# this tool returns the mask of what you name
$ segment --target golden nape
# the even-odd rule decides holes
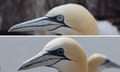
[[[48,43],[37,55],[31,58],[24,62],[20,68],[19,67],[19,71],[23,70],[27,70],[33,68],[40,67],[44,66],[54,68],[58,70],[60,72],[88,72],[87,69],[88,71],[87,59],[86,55],[84,51],[81,47],[79,43],[76,41],[70,38],[56,38],[49,42]]]
[[[15,25],[10,28],[9,31],[9,32],[13,31],[11,32],[18,31],[16,32],[26,31],[30,31],[36,33],[34,34],[45,35],[98,35],[99,33],[99,32],[96,21],[92,14],[84,7],[80,5],[76,4],[72,4],[72,3],[70,4],[66,4],[58,6],[54,8],[49,11],[48,12],[45,16],[38,18],[28,21],[18,24]]]
[[[96,54],[92,54],[88,59],[88,72],[101,72],[105,69],[113,68],[117,68],[120,69],[120,64],[118,64],[114,62],[104,55],[99,53],[94,53]]]

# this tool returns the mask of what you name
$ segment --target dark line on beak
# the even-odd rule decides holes
[[[28,27],[43,27],[52,25],[56,25],[54,24],[47,24],[45,25],[39,25],[27,26],[15,28],[12,29],[12,31],[18,29],[20,29]]]
[[[49,30],[47,31],[52,31],[56,30],[61,27],[64,27],[71,28],[71,27],[64,24],[65,25],[61,25],[55,28]]]
[[[27,26],[14,28],[10,31],[13,31],[19,29],[25,28],[28,27],[43,27],[53,25],[57,25],[55,24],[46,24],[44,25],[37,25]],[[52,31],[57,29],[61,27],[73,28],[69,26],[64,23],[59,24],[61,25],[57,24],[60,25],[52,29],[51,29],[47,31]],[[44,19],[31,22],[29,23],[37,23],[43,20],[49,20],[49,16],[48,18],[44,18]],[[28,22],[27,24],[29,24]],[[52,20],[51,19],[51,21],[52,21]],[[59,23],[59,22],[58,21],[58,23]],[[16,23],[16,25],[17,25],[17,24]]]
[[[64,27],[64,25],[61,25],[59,26],[49,30],[47,31],[53,31],[61,27]]]
[[[45,66],[52,67],[50,66],[54,65],[62,60],[61,58],[60,60],[59,60],[52,64],[48,65]]]
[[[24,66],[19,68],[18,70],[21,70],[27,68],[31,66],[39,63],[44,62],[55,59],[59,59],[60,58],[52,58],[50,59],[49,59],[42,61],[35,62]],[[60,60],[58,60],[58,61],[59,61]],[[46,66],[47,66],[47,65],[46,64]]]
[[[48,20],[48,18],[43,18],[45,19],[42,19],[35,21],[29,23],[35,23],[39,22],[43,20]],[[13,30],[23,28],[25,27],[18,27],[18,28],[11,29]],[[25,22],[31,21],[29,20]],[[24,21],[23,23],[25,23]],[[20,22],[19,24],[21,24]],[[16,25],[18,25],[17,23]],[[25,28],[26,27],[27,27],[26,25]],[[30,27],[32,27],[31,25]],[[37,19],[37,18],[36,17],[36,19]],[[34,20],[34,19],[33,18],[33,20]],[[27,24],[28,24],[28,23],[27,22]],[[28,26],[28,27],[29,27],[30,26]]]

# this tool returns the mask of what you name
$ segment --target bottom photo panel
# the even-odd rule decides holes
[[[120,72],[120,37],[0,37],[0,72]]]

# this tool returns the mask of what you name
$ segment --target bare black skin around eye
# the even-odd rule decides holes
[[[64,24],[65,24],[64,21],[64,16],[62,15],[56,15],[58,16],[50,17],[48,18],[52,21],[58,22]]]
[[[58,49],[50,51],[48,51],[47,55],[52,55],[62,57],[62,59],[68,60],[72,60],[70,59],[64,55],[64,49],[62,48],[58,48]]]
[[[103,65],[107,64],[111,61],[107,59],[108,60],[104,60],[106,61],[101,65]]]
[[[64,56],[64,49],[62,48],[57,49],[52,51],[48,51],[49,54],[52,55],[60,56]]]

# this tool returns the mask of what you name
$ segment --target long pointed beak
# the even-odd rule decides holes
[[[12,32],[16,31],[20,32],[25,31],[33,31],[31,32],[38,31],[50,31],[55,30],[60,27],[64,26],[65,25],[51,20],[50,21],[48,17],[42,17],[40,18],[39,18],[28,21],[18,24],[15,25],[11,27],[8,31],[8,32]]]
[[[39,54],[35,56],[30,59],[29,59],[22,64],[22,65],[18,70],[18,71],[31,69],[34,68],[42,66],[48,66],[49,67],[55,64],[64,59],[63,57],[58,56],[50,55],[45,52],[44,53],[40,52]]]
[[[112,62],[108,64],[111,65],[109,66],[116,68],[120,68],[120,65],[114,62]]]
[[[120,68],[120,65],[114,62],[110,61],[104,65],[107,67],[110,68]]]

